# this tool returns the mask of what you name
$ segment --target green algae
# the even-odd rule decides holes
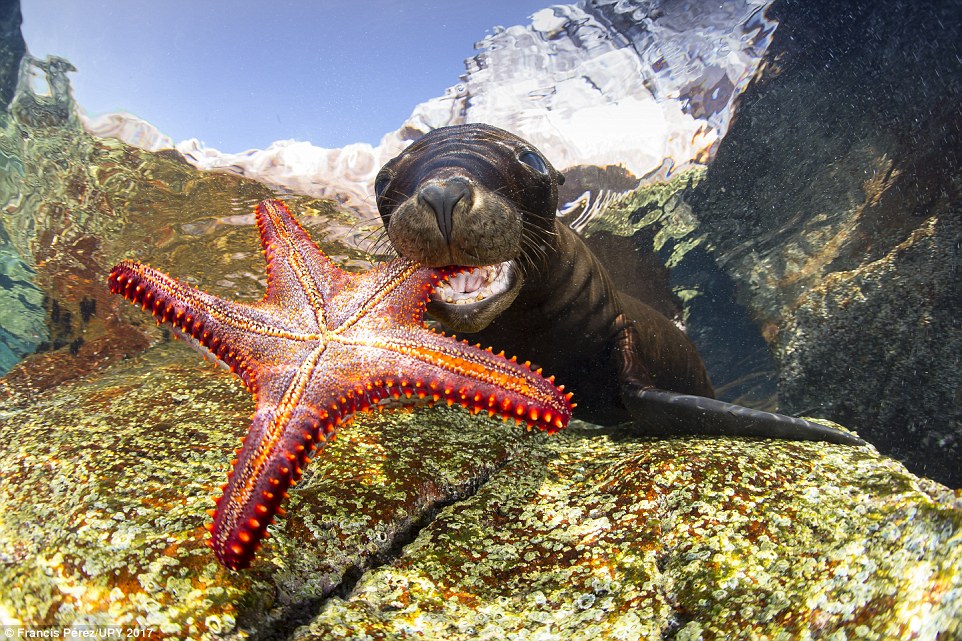
[[[646,184],[614,201],[601,212],[590,220],[581,232],[588,237],[598,233],[608,233],[619,236],[630,236],[643,229],[655,229],[653,248],[659,252],[670,242],[673,251],[665,264],[669,267],[673,267],[682,260],[687,252],[704,242],[704,235],[697,234],[699,223],[681,196],[698,184],[705,175],[705,167],[694,166],[677,173],[666,181]]]
[[[133,625],[189,635],[197,631],[197,624],[189,622],[200,610],[225,622],[236,613],[236,603],[244,594],[269,594],[265,581],[241,577],[231,581],[204,548],[204,513],[224,471],[224,444],[237,440],[250,405],[227,377],[208,368],[199,371],[183,362],[179,351],[166,346],[112,368],[100,376],[60,388],[58,392],[17,407],[4,404],[0,422],[3,445],[0,461],[0,498],[4,515],[0,524],[0,546],[7,561],[0,569],[5,587],[0,597],[6,616],[28,625],[78,624]]]
[[[958,635],[962,604],[962,496],[911,476],[899,465],[868,449],[817,444],[715,439],[657,441],[613,438],[595,431],[574,429],[544,442],[500,471],[473,497],[445,509],[394,564],[367,574],[348,599],[332,599],[313,623],[299,630],[296,639],[369,638],[611,639],[816,638],[935,638],[935,634]]]

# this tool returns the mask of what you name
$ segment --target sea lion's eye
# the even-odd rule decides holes
[[[532,168],[539,173],[544,175],[548,175],[548,170],[545,161],[537,154],[531,151],[525,151],[518,156],[518,160]]]
[[[385,174],[379,174],[376,179],[374,186],[374,190],[376,198],[380,199],[388,186],[391,180],[389,175]]]

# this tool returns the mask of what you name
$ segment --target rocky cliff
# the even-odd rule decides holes
[[[338,149],[322,149],[303,141],[278,141],[267,149],[228,155],[190,139],[175,146],[195,167],[236,173],[302,194],[336,198],[366,216],[373,215],[373,180],[378,168],[410,142],[432,128],[467,122],[486,122],[515,132],[537,145],[557,167],[621,165],[633,176],[659,180],[684,167],[709,161],[728,127],[737,97],[749,81],[769,43],[776,24],[763,16],[768,0],[745,0],[717,5],[696,2],[590,1],[550,7],[536,13],[529,24],[500,29],[476,44],[480,53],[466,61],[466,73],[443,95],[419,104],[398,130],[386,134],[378,145],[357,144]],[[157,149],[173,143],[141,120],[116,114],[86,121],[87,129],[96,135],[117,137],[146,149]],[[592,184],[595,194],[608,186]]]
[[[13,98],[16,88],[21,60],[27,49],[20,28],[22,21],[19,0],[1,0],[0,5],[0,108],[6,108]]]

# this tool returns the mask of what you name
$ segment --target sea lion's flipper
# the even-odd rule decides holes
[[[865,445],[865,441],[847,432],[799,418],[747,408],[699,395],[675,392],[659,389],[656,380],[648,372],[639,348],[640,340],[633,324],[624,321],[615,343],[614,355],[619,372],[622,402],[632,415],[634,424],[647,434],[659,436],[679,435],[742,436],[795,440],[822,441],[856,446]]]
[[[795,440],[821,441],[856,446],[865,445],[865,441],[847,432],[799,418],[752,409],[709,398],[666,391],[653,388],[642,389],[628,385],[622,389],[622,400],[634,417],[634,423],[651,435],[684,435],[743,436]]]

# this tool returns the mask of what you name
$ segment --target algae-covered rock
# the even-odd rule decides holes
[[[549,438],[460,410],[423,408],[363,416],[315,459],[250,571],[232,572],[220,567],[206,546],[205,511],[219,492],[235,443],[246,431],[252,402],[231,377],[179,343],[165,342],[144,353],[34,398],[13,396],[0,407],[0,615],[25,625],[130,625],[177,638],[240,638],[251,633],[308,639],[345,637],[518,638],[804,638],[843,632],[850,638],[955,638],[962,613],[962,494],[914,476],[870,449],[807,443],[714,439],[649,440],[581,426]]]
[[[957,215],[929,219],[884,257],[854,269],[833,273],[801,299],[784,339],[783,399],[789,408],[822,407],[849,425],[864,421],[875,428],[864,433],[881,451],[905,461],[912,469],[953,486],[962,485],[962,327],[962,285],[959,249],[962,238],[962,216]],[[859,369],[873,372],[873,376],[852,376],[855,363]]]
[[[743,95],[738,114],[701,182],[686,197],[717,262],[737,285],[738,300],[750,310],[779,363],[779,397],[786,412],[816,413],[854,428],[883,452],[905,461],[911,470],[955,487],[962,486],[962,372],[960,365],[962,286],[959,248],[962,244],[962,55],[962,8],[958,1],[857,0],[841,10],[835,2],[779,0],[768,14],[780,22],[759,74]]]
[[[246,432],[253,403],[232,378],[180,344],[164,343],[143,355],[31,399],[13,397],[0,407],[0,615],[26,625],[126,625],[150,628],[177,638],[204,638],[236,629],[253,631],[273,621],[299,620],[347,578],[348,584],[369,565],[388,555],[440,506],[473,491],[497,467],[531,440],[523,430],[492,420],[478,420],[463,410],[443,409],[393,412],[389,418],[370,414],[349,428],[313,462],[288,504],[290,518],[272,528],[273,535],[249,572],[230,572],[219,565],[206,545],[205,514],[225,477],[237,440]]]
[[[914,476],[868,448],[850,448],[821,444],[712,439],[654,441],[611,436],[577,427],[535,446],[497,473],[475,496],[444,509],[394,564],[367,574],[348,598],[332,598],[311,625],[298,629],[296,640],[352,638],[505,639],[910,639],[960,638],[962,626],[962,494]]]

